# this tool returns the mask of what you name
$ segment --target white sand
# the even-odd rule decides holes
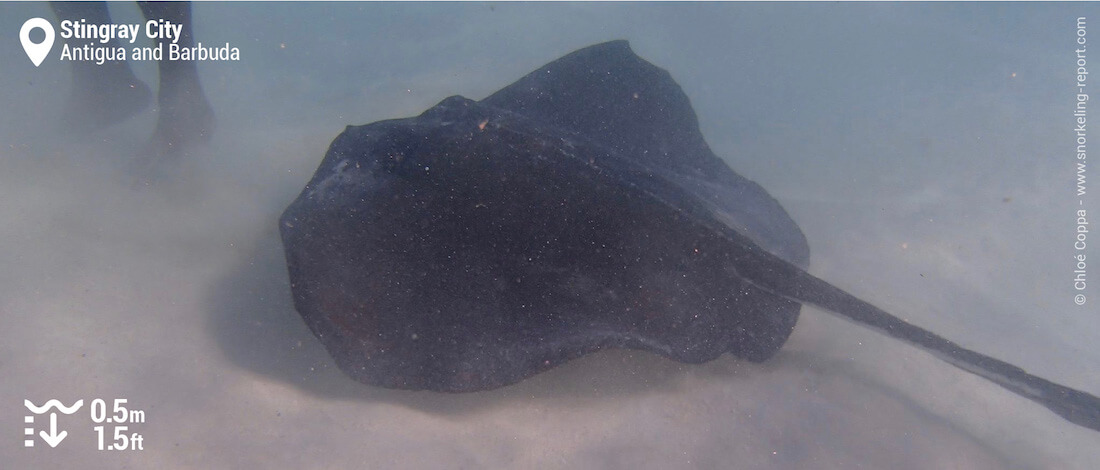
[[[5,425],[0,451],[4,468],[969,468],[1089,468],[1100,459],[1100,435],[913,349],[808,308],[784,351],[763,366],[726,358],[701,366],[680,365],[643,352],[602,352],[504,389],[460,396],[367,388],[343,376],[293,310],[274,219],[307,179],[342,126],[416,114],[452,93],[478,99],[566,52],[602,40],[628,38],[638,54],[669,70],[691,97],[710,145],[741,173],[758,181],[782,202],[811,240],[813,273],[919,325],[1058,382],[1100,395],[1100,312],[1072,303],[1073,174],[1071,121],[1074,18],[1086,12],[1077,5],[810,5],[327,5],[197,5],[194,10],[198,40],[240,46],[242,62],[199,65],[220,122],[215,140],[203,154],[165,171],[169,180],[145,187],[127,171],[127,159],[152,130],[153,111],[83,142],[52,133],[68,84],[68,69],[53,56],[34,70],[14,39],[25,18],[52,15],[44,4],[3,4],[0,87],[0,375],[0,419]],[[126,398],[147,420],[126,430],[144,435],[144,451],[98,451],[88,411],[92,398]],[[70,435],[56,448],[22,446],[23,399],[41,402],[86,400],[80,412],[57,421]],[[116,21],[139,21],[136,7],[112,4]],[[155,68],[139,63],[138,74],[155,84]],[[1090,278],[1100,287],[1100,253]]]

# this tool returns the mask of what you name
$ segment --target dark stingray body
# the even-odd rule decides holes
[[[784,344],[796,322],[801,304],[762,290],[738,276],[730,261],[747,250],[764,250],[796,266],[805,267],[810,253],[804,236],[780,205],[756,184],[736,174],[706,146],[687,97],[666,72],[637,57],[624,40],[584,48],[547,65],[480,102],[453,96],[417,117],[347,128],[333,143],[315,175],[279,220],[296,308],[345,372],[363,383],[387,387],[447,391],[484,390],[513,383],[577,357],[607,347],[638,348],[691,364],[711,360],[726,352],[755,361],[768,359]],[[730,242],[733,232],[752,242]]]
[[[579,356],[607,347],[638,348],[691,364],[711,360],[726,352],[758,362],[769,358],[785,343],[805,302],[922,349],[967,372],[979,375],[1084,427],[1100,431],[1100,397],[1031,375],[1019,367],[968,349],[884,311],[806,272],[809,250],[803,234],[776,201],[759,186],[734,173],[705,145],[688,99],[667,73],[637,57],[623,40],[585,48],[549,64],[478,103],[455,95],[417,117],[352,127],[336,138],[311,181],[279,220],[296,308],[346,373],[365,383],[387,387],[472,392],[510,384]]]

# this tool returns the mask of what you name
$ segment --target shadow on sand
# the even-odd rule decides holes
[[[292,384],[308,393],[329,398],[388,402],[435,413],[458,414],[519,399],[544,401],[567,400],[572,405],[638,393],[670,392],[679,388],[688,374],[718,375],[726,377],[770,369],[782,361],[772,361],[771,366],[753,365],[728,357],[700,366],[681,364],[643,351],[611,350],[589,355],[513,385],[494,390],[462,394],[384,389],[359,383],[343,374],[294,309],[282,245],[273,224],[255,242],[249,254],[238,261],[229,273],[212,283],[207,301],[208,326],[227,358],[238,366],[274,380]]]
[[[455,416],[519,404],[546,406],[599,406],[606,401],[657,393],[663,394],[678,393],[699,380],[729,382],[733,387],[744,388],[740,381],[769,380],[767,376],[779,373],[782,377],[769,379],[796,388],[803,386],[807,376],[824,375],[843,380],[864,391],[892,397],[917,414],[927,416],[929,412],[894,387],[859,372],[850,364],[823,357],[814,357],[806,351],[783,350],[764,364],[755,364],[726,355],[714,361],[697,365],[682,364],[647,352],[615,349],[588,355],[515,384],[493,390],[460,394],[385,389],[356,382],[340,371],[321,343],[312,333],[294,309],[281,241],[273,224],[255,242],[249,253],[238,261],[233,269],[211,285],[207,302],[207,324],[226,357],[235,365],[271,380],[293,385],[306,393],[331,399],[388,403],[435,414]]]

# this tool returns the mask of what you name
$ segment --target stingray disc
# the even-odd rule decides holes
[[[731,262],[747,250],[765,250],[794,265],[805,267],[810,253],[803,234],[778,203],[758,185],[736,174],[706,146],[687,96],[666,72],[635,55],[624,40],[587,47],[554,61],[481,101],[452,96],[417,117],[349,127],[335,139],[312,179],[279,220],[296,308],[345,373],[365,383],[387,387],[471,392],[510,384],[579,356],[608,347],[638,348],[691,364],[711,360],[726,352],[758,362],[771,356],[785,343],[797,320],[800,304],[760,289],[738,275]],[[730,233],[752,241],[732,243]]]

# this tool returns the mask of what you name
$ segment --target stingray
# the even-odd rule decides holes
[[[805,236],[780,204],[759,185],[737,174],[707,147],[688,98],[668,72],[636,56],[625,40],[580,49],[546,65],[480,101],[453,95],[416,117],[351,126],[335,138],[311,180],[279,218],[295,308],[344,372],[362,383],[391,388],[459,392],[486,390],[511,384],[565,362],[605,348],[640,348],[683,363],[704,363],[727,353],[752,361],[766,361],[780,349],[793,330],[803,303],[812,304],[925,350],[951,364],[1038,403],[1076,424],[1100,430],[1100,399],[1035,376],[1015,366],[975,352],[900,319],[806,272],[810,254]]]

